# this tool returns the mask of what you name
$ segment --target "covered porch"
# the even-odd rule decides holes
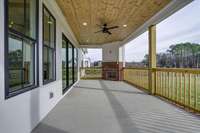
[[[11,133],[121,133],[200,133],[200,42],[199,38],[200,30],[193,34],[193,30],[198,28],[200,20],[192,25],[188,24],[181,25],[177,24],[167,32],[176,31],[176,27],[192,26],[186,30],[175,32],[175,34],[164,34],[163,39],[158,35],[167,31],[165,29],[159,32],[158,27],[160,23],[188,5],[194,0],[39,0],[26,3],[28,0],[19,1],[15,0],[5,0],[1,2],[0,12],[2,20],[0,26],[1,34],[4,46],[0,48],[0,52],[5,54],[0,60],[1,62],[0,73],[3,73],[1,77],[0,108],[0,132]],[[166,51],[164,61],[176,65],[159,65],[158,47],[162,45],[158,40],[167,39],[173,36],[185,35],[187,30],[191,41],[187,47],[188,48],[192,45],[198,46],[198,50],[194,48],[188,51],[183,47],[173,52],[169,53],[167,47],[173,46],[175,41],[171,45],[171,42],[164,47]],[[146,32],[146,39],[147,51],[144,57],[146,62],[134,60],[131,62],[138,65],[135,67],[126,67],[125,50],[125,45],[138,38]],[[85,58],[88,48],[98,48],[102,49],[102,60],[98,63],[102,65],[97,67],[92,67],[88,64],[84,66],[82,62],[91,60]],[[18,24],[19,17],[24,17],[23,21],[29,18],[25,24]],[[139,47],[129,50],[133,52],[144,48],[140,47],[145,43],[140,43]],[[188,44],[179,40],[176,45],[182,44],[183,45]],[[185,67],[184,63],[187,59],[193,61],[187,61],[189,67]],[[182,17],[190,15],[183,14]],[[177,21],[176,17],[172,22]],[[35,17],[35,22],[31,19]],[[188,20],[193,21],[190,17]]]
[[[198,117],[162,100],[136,88],[124,82],[120,81],[92,80],[80,80],[73,88],[57,105],[39,125],[33,131],[33,133],[190,133],[196,133],[200,132],[200,120]]]

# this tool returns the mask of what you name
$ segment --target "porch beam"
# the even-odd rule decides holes
[[[156,74],[154,70],[155,70],[156,66],[156,25],[151,25],[153,26],[149,26],[149,87],[151,94],[155,94],[156,86]]]

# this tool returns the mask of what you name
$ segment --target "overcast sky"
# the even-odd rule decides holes
[[[178,43],[185,42],[200,43],[200,0],[194,0],[194,2],[193,2],[177,12],[163,21],[157,25],[157,53],[163,52],[167,50],[168,49],[170,45]],[[145,32],[137,38],[131,41],[125,45],[125,55],[126,61],[140,61],[143,59],[144,55],[148,53],[148,32]],[[98,60],[102,60],[102,51],[99,49],[90,49],[89,48],[87,57],[90,57],[92,61]]]
[[[86,57],[89,57],[91,60],[91,62],[98,61],[102,60],[102,49],[88,49],[88,54],[86,54]]]

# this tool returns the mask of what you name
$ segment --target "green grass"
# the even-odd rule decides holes
[[[175,73],[170,72],[168,76],[168,73],[166,72],[162,72],[163,76],[161,79],[159,73],[157,76],[157,80],[156,84],[157,88],[157,93],[174,101],[176,101],[188,107],[194,108],[198,110],[200,110],[200,77],[198,76],[195,81],[194,75],[192,73],[189,81],[189,74],[185,74],[185,80],[183,74],[179,73],[178,74],[177,79],[174,74]],[[196,90],[195,87],[195,83],[196,85]],[[196,98],[196,103],[195,100],[195,96]]]
[[[85,73],[84,77],[81,78],[87,78],[91,79],[96,78],[101,78],[102,76],[102,69],[100,68],[85,68]]]

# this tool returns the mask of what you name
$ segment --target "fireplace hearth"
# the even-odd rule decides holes
[[[113,80],[115,81],[122,80],[122,76],[123,68],[122,62],[103,62],[102,65],[102,75],[103,79],[108,80]]]

